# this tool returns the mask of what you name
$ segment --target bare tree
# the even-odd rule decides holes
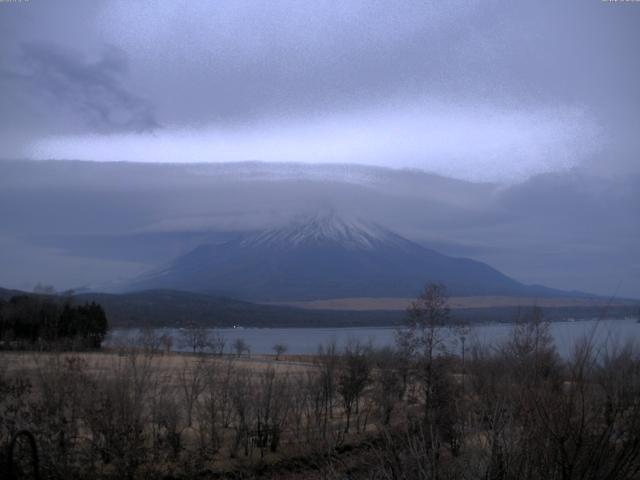
[[[250,423],[253,416],[253,409],[255,405],[253,396],[254,392],[251,372],[247,369],[236,369],[232,382],[231,389],[231,399],[234,409],[234,416],[232,426],[235,431],[235,435],[230,450],[230,458],[236,458],[238,451],[242,446],[245,456],[249,456],[251,449],[253,445],[250,441]]]
[[[211,330],[209,337],[209,347],[213,354],[220,356],[224,355],[224,350],[226,346],[226,339],[221,333],[216,330]]]
[[[399,348],[407,350],[412,355],[417,355],[425,358],[428,363],[432,362],[434,356],[438,353],[443,353],[446,349],[445,341],[450,333],[444,328],[452,326],[448,304],[448,296],[444,285],[431,283],[426,286],[424,290],[416,300],[412,301],[407,312],[406,328],[398,330],[396,340]]]
[[[182,437],[185,426],[182,414],[182,405],[173,393],[161,388],[155,405],[153,413],[154,441],[158,450],[162,451],[164,455],[169,454],[169,458],[176,461],[184,447]]]
[[[137,470],[145,461],[145,447],[147,440],[145,425],[147,421],[146,406],[149,401],[150,389],[155,373],[152,367],[152,356],[142,356],[130,353],[116,358],[108,373],[95,378],[90,384],[85,385],[84,408],[83,416],[93,451],[98,452],[103,464],[113,464],[116,475],[120,478],[134,478]]]
[[[280,442],[282,431],[288,415],[291,396],[289,380],[286,374],[277,375],[275,370],[270,367],[260,373],[260,378],[255,391],[253,415],[254,414],[252,434],[253,441],[258,447],[262,458],[267,447],[272,452],[276,452]]]
[[[325,439],[328,432],[327,428],[329,421],[333,416],[334,401],[336,394],[336,390],[337,374],[339,358],[335,341],[330,341],[325,346],[321,345],[319,348],[317,360],[320,367],[320,375],[319,379],[322,393],[321,402],[323,410],[323,417],[322,428],[323,436]]]
[[[183,346],[192,350],[192,353],[203,353],[210,345],[209,333],[206,328],[192,326],[181,331],[182,341]]]
[[[234,342],[233,344],[233,348],[236,353],[238,357],[242,356],[245,352],[250,353],[250,349],[249,345],[245,342],[245,340],[241,338],[237,338]]]
[[[439,450],[445,434],[443,430],[450,428],[453,419],[446,418],[449,413],[444,411],[449,404],[449,379],[444,368],[442,357],[447,351],[447,341],[450,336],[451,319],[448,304],[448,297],[445,286],[441,284],[430,283],[416,300],[412,302],[408,310],[406,329],[398,331],[396,338],[399,350],[406,352],[415,364],[417,377],[421,386],[423,406],[423,423],[420,428],[425,437],[429,451],[429,461],[430,475],[437,478],[440,465]]]
[[[284,354],[288,349],[287,345],[283,343],[278,343],[273,346],[273,349],[276,355],[276,361],[280,360],[280,356]]]
[[[162,349],[165,354],[169,354],[171,352],[173,345],[173,338],[170,334],[166,333],[165,333],[160,336],[160,341],[161,347]]]
[[[204,378],[204,388],[202,393],[203,401],[197,404],[198,422],[202,449],[215,453],[221,448],[225,429],[229,427],[233,406],[231,402],[231,387],[235,372],[232,361],[222,362],[217,361],[208,362]]]
[[[550,330],[550,324],[544,320],[541,308],[534,307],[529,314],[517,319],[514,327],[508,339],[502,347],[502,354],[505,358],[505,364],[509,365],[513,376],[518,379],[518,383],[525,386],[527,390],[546,382],[551,387],[560,388],[561,376],[561,360],[557,352]],[[523,395],[527,394],[523,390]]]
[[[404,375],[403,362],[398,353],[390,348],[385,348],[380,350],[373,352],[372,359],[374,372],[372,372],[373,386],[372,397],[379,411],[380,417],[384,426],[389,425],[392,413],[399,401],[403,397],[402,393],[403,386],[407,380]]]
[[[183,358],[183,365],[178,374],[178,379],[181,391],[183,395],[188,427],[192,427],[193,411],[194,407],[205,388],[205,378],[207,364],[204,359],[195,360],[195,364],[190,358]]]
[[[354,410],[358,413],[361,396],[370,379],[370,372],[371,368],[369,355],[370,347],[364,346],[358,341],[350,340],[347,345],[344,352],[342,364],[338,376],[338,391],[342,398],[346,418],[345,433],[349,433],[351,416]]]
[[[136,343],[148,354],[155,354],[159,352],[162,344],[161,337],[157,333],[155,329],[148,327],[143,328],[138,337]]]

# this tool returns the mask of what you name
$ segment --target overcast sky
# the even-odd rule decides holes
[[[508,1],[387,2],[329,1],[207,2],[55,1],[33,0],[21,3],[0,3],[0,87],[0,139],[5,157],[22,158],[190,162],[261,161],[344,162],[396,167],[416,167],[459,178],[515,182],[541,172],[564,170],[587,162],[610,169],[637,169],[633,156],[638,151],[640,56],[640,4],[594,0],[514,2]]]
[[[448,253],[481,259],[522,281],[561,288],[640,297],[640,159],[640,3],[591,0],[389,2],[363,1],[70,1],[32,0],[0,3],[0,159],[22,159],[24,166],[0,161],[0,285],[27,288],[41,279],[62,288],[133,274],[203,240],[199,235],[262,227],[303,203],[351,207],[413,239]],[[70,159],[94,161],[176,162],[269,162],[218,170],[142,170],[58,162]],[[155,250],[136,236],[154,234]]]

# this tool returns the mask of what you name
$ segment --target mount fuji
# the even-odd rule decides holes
[[[165,266],[137,277],[125,286],[124,291],[135,291],[153,289],[168,289],[219,294],[257,302],[277,302],[359,297],[414,297],[427,282],[440,282],[446,285],[450,294],[459,296],[492,295],[559,296],[563,292],[539,286],[527,286],[505,275],[486,264],[471,259],[446,256],[402,237],[380,226],[357,220],[347,219],[332,212],[297,218],[284,227],[246,234],[224,243],[202,245]]]

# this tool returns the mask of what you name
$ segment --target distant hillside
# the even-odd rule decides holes
[[[141,276],[121,286],[120,291],[130,291],[156,289],[173,289],[197,292],[223,294],[252,301],[267,302],[362,297],[415,297],[427,282],[439,282],[446,285],[450,294],[460,296],[481,295],[568,296],[568,293],[544,287],[524,285],[481,262],[465,258],[454,258],[426,248],[379,226],[343,218],[333,213],[298,219],[285,227],[247,235],[223,243],[203,245],[163,267]],[[571,296],[581,295],[574,292]]]
[[[111,328],[166,327],[177,327],[195,325],[209,327],[231,327],[235,325],[247,327],[318,327],[392,326],[401,324],[406,316],[404,310],[311,310],[293,307],[256,304],[237,300],[228,297],[189,292],[165,290],[152,290],[123,294],[87,293],[75,295],[72,300],[76,304],[95,301],[104,308]],[[617,318],[637,315],[639,303],[623,305],[618,304],[607,307],[602,305],[586,306],[549,306],[541,308],[547,320],[562,320],[568,318],[591,318],[598,317]],[[451,308],[454,319],[471,322],[510,322],[527,313],[529,307],[515,306],[477,308]],[[0,299],[5,300],[15,295],[34,295],[38,294],[0,288]]]
[[[17,290],[0,288],[0,300],[7,300],[13,296],[26,294],[26,292],[21,291]]]
[[[404,316],[404,312],[382,311],[356,312],[319,310],[313,311],[290,307],[261,305],[237,300],[228,297],[171,290],[151,290],[124,294],[87,293],[75,296],[77,302],[95,301],[104,307],[111,325],[118,327],[161,326],[183,326],[194,325],[229,327],[236,325],[258,327],[319,326],[372,325],[393,324],[399,322]]]
[[[251,326],[256,327],[285,327],[289,326],[306,327],[320,327],[370,325],[387,325],[399,323],[404,316],[403,312],[385,311],[374,311],[360,312],[323,310],[311,311],[293,307],[255,304],[221,296],[171,290],[151,290],[125,294],[85,293],[74,295],[71,300],[75,304],[82,304],[88,302],[96,302],[104,308],[111,327],[121,328],[149,326],[156,327],[170,326],[175,327],[195,325],[213,327]],[[7,300],[16,295],[42,296],[41,294],[0,288],[0,300]]]

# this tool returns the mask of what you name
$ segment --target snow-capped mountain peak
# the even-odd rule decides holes
[[[548,290],[525,286],[483,263],[469,259],[449,257],[424,247],[374,224],[328,212],[324,212],[308,216],[298,217],[285,226],[236,238],[223,243],[205,244],[175,259],[164,267],[137,278],[128,285],[128,290],[167,289],[214,293],[254,301],[285,301],[330,298],[414,296],[427,282],[439,282],[445,284],[451,293],[457,295],[498,295],[549,294]]]
[[[247,237],[242,241],[242,245],[246,247],[266,246],[281,248],[294,248],[303,246],[338,245],[344,248],[357,249],[371,249],[389,240],[390,233],[379,226],[356,219],[341,216],[334,212],[324,212],[311,215],[307,215],[298,217],[284,227],[272,229]]]

